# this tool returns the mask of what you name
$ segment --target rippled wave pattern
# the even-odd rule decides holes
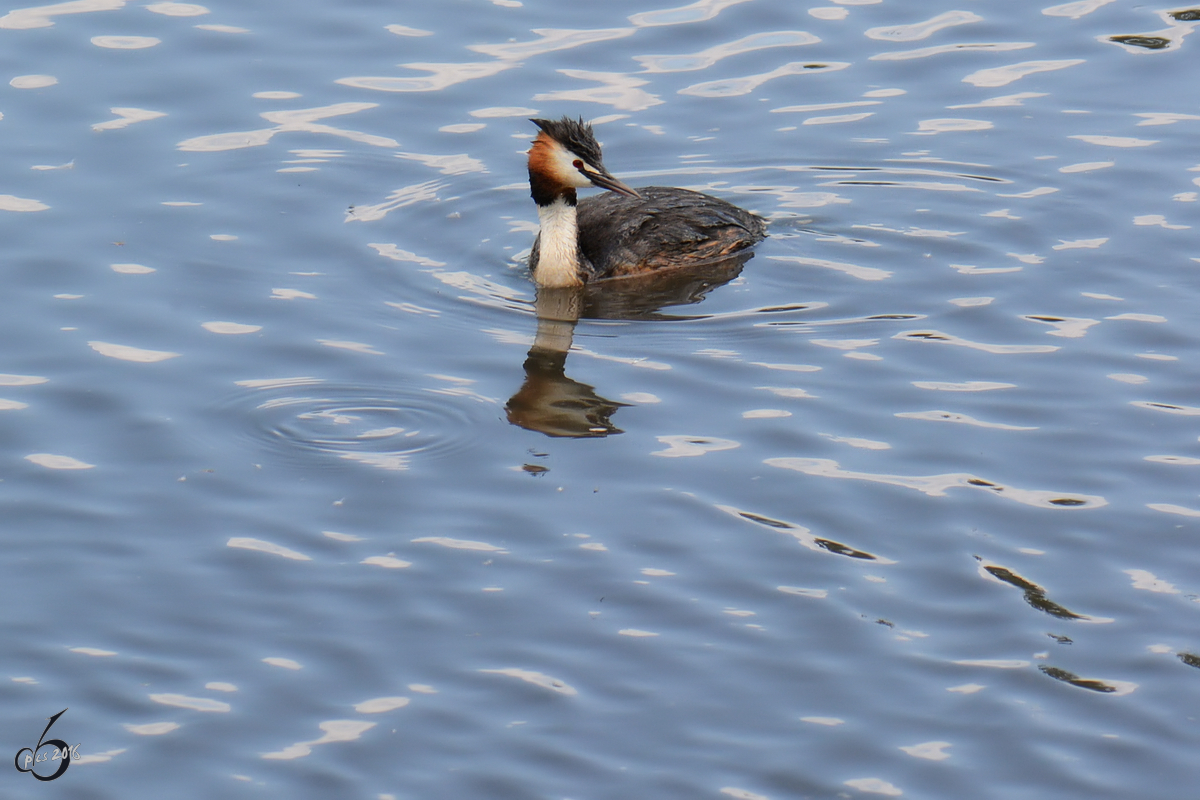
[[[2,12],[0,217],[6,250],[1,381],[5,729],[24,746],[64,706],[54,732],[79,750],[60,779],[4,790],[47,797],[586,798],[1177,798],[1195,793],[1200,423],[1197,387],[1200,165],[1193,71],[1200,6],[1146,7],[1096,0],[1060,4],[922,5],[885,0],[678,0],[678,5],[491,0],[406,4],[218,4],[76,0]],[[573,292],[536,291],[525,264],[538,224],[524,165],[535,116],[590,120],[612,173],[633,186],[676,185],[717,195],[767,217],[770,235],[750,257]]]

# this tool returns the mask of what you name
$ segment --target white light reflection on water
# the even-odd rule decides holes
[[[43,384],[48,382],[49,378],[42,376],[37,376],[6,374],[0,374],[0,386],[26,386]]]
[[[889,271],[873,267],[866,267],[853,264],[799,256],[768,256],[773,260],[836,271],[864,281],[880,281],[891,277],[893,273]]]
[[[298,742],[279,751],[264,753],[259,756],[267,760],[292,760],[310,755],[314,746],[338,742],[346,742],[358,740],[364,733],[377,725],[377,723],[354,720],[330,720],[319,723],[318,727],[324,734],[315,740]]]
[[[229,335],[241,335],[259,332],[263,326],[231,322],[215,321],[210,321],[200,324],[204,329],[214,333]]]
[[[922,22],[912,24],[868,29],[864,34],[869,38],[887,41],[911,41],[924,39],[939,31],[952,27],[983,21],[984,18],[972,12],[960,11],[949,11]]]
[[[55,77],[50,75],[42,75],[25,75],[15,77],[9,81],[9,85],[15,88],[24,89],[35,89],[49,87],[57,84],[59,80]]]
[[[985,120],[964,119],[958,118],[939,118],[919,121],[917,135],[930,135],[951,132],[963,132],[989,130],[995,126],[992,122]]]
[[[999,382],[979,381],[953,382],[923,381],[912,381],[913,385],[918,388],[939,391],[962,392],[971,392],[988,391],[1011,388],[1015,388],[1016,384]]]
[[[135,724],[128,724],[122,725],[126,730],[135,735],[144,736],[151,736],[164,735],[179,729],[181,727],[178,723],[170,722],[157,722],[159,723]]]
[[[241,27],[218,24],[199,24],[195,26],[198,29],[222,33],[239,34],[251,33],[249,30]]]
[[[187,709],[195,711],[225,713],[231,711],[231,705],[225,702],[206,698],[201,698],[172,693],[149,694],[151,701],[165,705]]]
[[[999,430],[1022,431],[1037,430],[1037,426],[1019,426],[996,422],[986,422],[962,413],[938,410],[919,412],[899,412],[894,415],[899,418],[943,422],[961,423],[979,427]]]
[[[1140,127],[1145,126],[1151,126],[1168,125],[1183,121],[1200,120],[1200,116],[1191,114],[1169,113],[1138,113],[1133,115],[1144,119],[1136,125]]]
[[[943,741],[931,741],[909,746],[901,746],[898,748],[913,757],[929,760],[938,761],[947,759],[951,757],[950,753],[945,752],[947,748],[952,747],[952,743]]]
[[[1047,93],[1031,92],[1022,92],[1009,95],[999,96],[975,103],[947,106],[947,108],[952,109],[989,108],[1016,107],[1023,106],[1025,100],[1047,96]]]
[[[559,69],[560,73],[578,80],[597,82],[602,86],[583,89],[564,90],[535,94],[532,98],[536,101],[560,103],[565,102],[584,102],[605,104],[624,111],[641,111],[663,103],[659,96],[647,92],[639,88],[650,82],[619,72],[601,72],[573,69]]]
[[[875,114],[872,112],[861,112],[851,114],[811,117],[804,120],[801,125],[818,125],[847,123],[860,121],[869,118]]]
[[[19,212],[34,212],[48,210],[50,206],[37,200],[17,197],[5,194],[0,196],[0,210]]]
[[[771,800],[767,797],[748,790],[736,787],[724,787],[719,790],[721,794],[725,794],[738,800]]]
[[[874,777],[853,779],[844,781],[844,784],[865,793],[882,795],[887,796],[899,796],[903,794],[902,790],[890,782]]]
[[[101,355],[120,360],[141,363],[154,363],[178,357],[180,353],[139,348],[131,346],[99,341],[90,341],[87,345]]]
[[[498,60],[489,62],[449,63],[409,63],[400,65],[405,68],[433,74],[425,77],[349,77],[337,79],[336,83],[346,86],[385,92],[424,92],[439,91],[454,85],[472,80],[489,77],[517,66],[515,62]]]
[[[962,473],[922,476],[891,475],[843,470],[836,461],[829,459],[785,457],[764,459],[767,465],[800,472],[807,475],[867,481],[915,489],[931,497],[944,497],[949,489],[958,487],[981,489],[1022,504],[1044,508],[1098,508],[1107,505],[1108,501],[1104,497],[1042,490],[1021,489],[986,480],[972,474]]]
[[[109,49],[135,50],[153,47],[161,43],[160,39],[154,37],[132,36],[96,36],[91,39],[91,43],[99,47]]]
[[[995,344],[972,341],[967,339],[938,331],[930,330],[923,331],[907,331],[896,334],[892,338],[900,340],[918,342],[939,343],[964,347],[994,354],[1025,354],[1050,353],[1059,350],[1059,346],[1049,345],[1017,345]]]
[[[1076,0],[1076,1],[1043,9],[1042,13],[1048,16],[1066,17],[1072,19],[1079,19],[1116,0]]]
[[[95,465],[84,462],[71,456],[45,453],[38,453],[25,456],[26,460],[43,467],[56,470],[77,470],[92,469]]]
[[[780,47],[792,47],[820,43],[820,39],[814,35],[803,31],[780,31],[768,33],[755,34],[723,44],[714,46],[693,54],[635,56],[635,60],[642,65],[644,71],[650,73],[663,73],[693,71],[709,68],[722,59],[750,52]]]
[[[1179,590],[1171,583],[1158,579],[1154,574],[1144,570],[1128,569],[1123,572],[1132,578],[1132,587],[1139,590],[1165,594],[1180,594]]]
[[[679,90],[679,94],[701,97],[732,97],[748,94],[769,81],[789,76],[808,75],[840,71],[852,65],[848,62],[789,62],[767,72],[735,78],[728,78],[697,83]]]
[[[703,456],[707,453],[733,449],[740,447],[740,443],[735,441],[713,437],[679,435],[657,436],[659,443],[668,445],[667,449],[650,452],[651,455],[670,458]]]
[[[187,152],[217,152],[265,145],[277,134],[287,132],[302,132],[332,135],[379,147],[393,148],[399,146],[396,141],[387,137],[336,128],[328,125],[317,124],[318,120],[355,113],[378,107],[377,103],[358,103],[348,102],[313,108],[270,112],[263,112],[260,116],[276,124],[276,127],[250,131],[207,135],[184,140],[177,145],[178,149]]]
[[[479,669],[481,673],[497,674],[515,678],[541,688],[548,689],[556,693],[568,696],[574,696],[578,694],[578,690],[562,680],[540,672],[512,667],[514,668],[490,669]]]
[[[1148,508],[1165,513],[1186,517],[1196,518],[1200,518],[1200,509],[1196,509],[1189,507],[1165,503],[1153,503],[1145,505]]]
[[[354,706],[356,712],[363,713],[384,713],[407,706],[410,702],[410,698],[397,696],[392,697],[385,697],[373,698],[359,703]]]
[[[55,16],[102,11],[119,10],[126,5],[127,0],[71,0],[66,2],[49,5],[19,9],[8,12],[5,16],[0,17],[0,28],[16,30],[23,30],[48,27],[55,25],[51,18]]]
[[[406,186],[392,192],[384,202],[370,205],[354,205],[346,212],[345,221],[375,221],[381,219],[392,211],[418,203],[436,201],[439,197],[439,192],[447,187],[447,183],[434,180]],[[386,253],[380,249],[381,254],[394,258],[390,250]]]
[[[167,16],[176,17],[190,17],[201,16],[211,13],[209,9],[201,5],[175,2],[157,2],[145,6],[146,10]]]
[[[698,23],[712,19],[728,8],[750,0],[698,0],[692,4],[679,7],[639,13],[629,17],[629,21],[639,27],[674,25]]]
[[[117,651],[112,651],[99,648],[82,646],[84,647],[77,647],[69,648],[70,652],[77,653],[94,657],[106,658],[118,655]]]
[[[484,173],[488,171],[483,162],[466,154],[438,155],[407,152],[396,153],[397,158],[414,161],[436,170],[442,175],[460,175],[475,172]]]
[[[1122,148],[1145,147],[1156,144],[1158,140],[1147,140],[1134,137],[1120,137],[1108,135],[1072,135],[1067,138],[1077,139],[1094,145]]]
[[[1085,63],[1085,59],[1061,59],[1057,60],[1043,60],[1023,62],[999,67],[985,68],[972,73],[962,79],[966,83],[979,87],[993,88],[1007,85],[1027,76],[1034,74],[1064,69]]]
[[[949,53],[956,53],[967,51],[1007,52],[1035,47],[1037,43],[1029,42],[1001,42],[999,43],[961,43],[935,46],[905,51],[887,52],[874,55],[869,58],[873,61],[902,61],[929,57]],[[1045,96],[1043,93],[1029,96]],[[972,106],[952,106],[957,108]],[[990,105],[1005,105],[994,103]]]
[[[297,671],[302,669],[303,665],[292,659],[281,657],[267,657],[262,659],[262,663],[293,671]]]
[[[457,539],[449,537],[433,536],[429,537],[420,537],[412,540],[413,543],[427,543],[436,544],[451,549],[465,550],[485,552],[506,553],[505,549],[485,542]]]
[[[882,101],[874,100],[867,100],[863,101],[855,101],[828,103],[808,104],[789,106],[771,109],[771,113],[782,113],[805,112],[834,110],[859,107],[880,105]]]
[[[276,555],[289,560],[310,561],[312,557],[278,544],[250,537],[231,537],[227,543],[227,547],[251,550]]]
[[[412,562],[406,561],[390,555],[384,556],[372,556],[364,559],[359,563],[382,567],[388,569],[403,569],[412,566]]]
[[[817,7],[808,9],[808,14],[820,20],[837,21],[845,19],[849,14],[848,9],[837,7]]]
[[[600,42],[623,38],[636,32],[636,28],[614,28],[590,30],[549,29],[532,29],[540,38],[532,41],[489,45],[471,45],[467,49],[503,60],[517,60]]]
[[[434,35],[432,31],[409,27],[398,24],[389,24],[384,28],[395,35],[409,37],[421,37]]]

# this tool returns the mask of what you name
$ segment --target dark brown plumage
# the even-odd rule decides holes
[[[580,249],[591,270],[590,280],[639,274],[649,271],[716,261],[758,243],[766,236],[766,225],[762,218],[718,198],[681,188],[650,186],[636,189],[642,198],[632,198],[609,192],[582,201],[577,206]]]

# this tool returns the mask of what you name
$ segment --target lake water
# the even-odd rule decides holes
[[[0,396],[2,534],[0,704],[5,754],[34,744],[48,717],[68,707],[49,735],[78,745],[79,759],[54,783],[4,768],[0,793],[12,798],[738,798],[1181,798],[1194,791],[1200,730],[1200,251],[1196,9],[1110,2],[909,5],[888,0],[707,0],[680,6],[535,0],[237,4],[78,0],[0,16],[0,218],[5,244]],[[612,172],[632,185],[670,184],[711,192],[770,218],[770,236],[747,261],[687,285],[538,298],[523,261],[537,227],[522,155],[535,131],[529,116],[592,119]]]

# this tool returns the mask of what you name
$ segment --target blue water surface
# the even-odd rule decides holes
[[[705,0],[677,7],[536,0],[236,4],[80,0],[0,15],[0,217],[5,249],[0,361],[1,737],[9,754],[34,745],[47,721],[81,756],[53,783],[0,769],[1,794],[16,798],[739,798],[1180,798],[1193,791],[1200,708],[1200,404],[1195,391],[1200,354],[1196,46],[1200,10],[1111,3],[921,5],[874,0]],[[687,291],[597,290],[586,301],[538,295],[524,262],[538,224],[524,169],[533,116],[593,121],[611,171],[632,185],[676,185],[713,193],[768,217],[771,235],[744,264]]]

